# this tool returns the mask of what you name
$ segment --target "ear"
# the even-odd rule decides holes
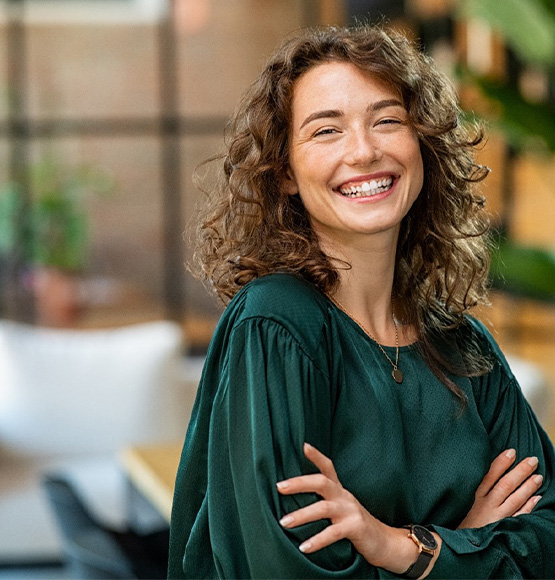
[[[295,179],[292,171],[290,167],[288,167],[285,173],[285,175],[282,179],[281,185],[286,194],[291,195],[295,195],[299,193],[299,189],[297,183]]]

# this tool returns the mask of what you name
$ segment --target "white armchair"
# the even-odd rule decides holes
[[[113,527],[121,526],[125,518],[125,481],[117,460],[117,452],[127,444],[183,440],[197,385],[196,377],[189,381],[183,372],[182,333],[178,325],[167,320],[108,330],[80,331],[39,328],[0,320],[0,563],[41,561],[59,558],[61,546],[49,507],[39,485],[40,474],[53,468],[66,470],[97,515]]]

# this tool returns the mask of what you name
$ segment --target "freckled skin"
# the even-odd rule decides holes
[[[386,232],[396,237],[402,220],[419,194],[423,181],[423,166],[418,139],[408,120],[408,116],[398,91],[349,63],[332,62],[319,65],[311,69],[298,80],[294,90],[292,110],[292,129],[290,139],[290,179],[288,183],[288,193],[299,193],[310,216],[313,228],[321,239],[330,239],[339,244],[349,246],[357,237]],[[396,178],[390,191],[368,198],[351,198],[340,195],[338,188],[360,183],[373,177],[383,179],[391,175]]]

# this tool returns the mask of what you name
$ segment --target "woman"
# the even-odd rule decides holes
[[[352,578],[403,577],[474,578],[555,577],[555,493],[553,489],[553,447],[527,405],[502,354],[485,328],[467,314],[470,307],[485,300],[486,261],[484,205],[473,189],[488,171],[474,164],[472,152],[482,136],[472,137],[459,122],[456,100],[450,85],[405,38],[375,27],[305,31],[278,50],[245,97],[232,124],[220,190],[201,229],[200,255],[206,276],[224,300],[231,299],[210,346],[177,477],[171,532],[169,577],[272,578]]]

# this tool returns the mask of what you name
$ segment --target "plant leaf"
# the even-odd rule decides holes
[[[516,295],[542,300],[555,301],[555,253],[536,247],[524,246],[503,240],[496,249],[492,251],[492,257],[490,275],[493,286]]]
[[[486,22],[497,32],[502,35],[515,52],[526,61],[549,66],[555,62],[555,14],[541,0],[459,0],[458,6],[460,15],[466,18],[478,19]]]
[[[515,145],[520,146],[525,145],[527,140],[537,141],[539,137],[551,152],[555,152],[555,107],[549,103],[531,103],[525,100],[516,89],[504,84],[497,83],[490,80],[473,76],[471,81],[476,83],[485,96],[498,102],[502,108],[502,116],[499,120],[502,129],[504,129]]]

